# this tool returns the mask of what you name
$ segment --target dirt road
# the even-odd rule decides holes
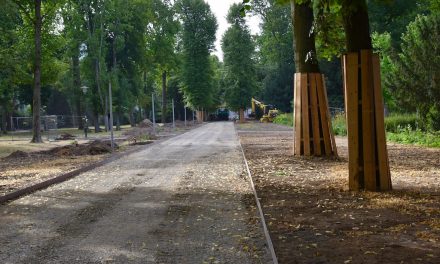
[[[348,154],[347,139],[340,137],[336,139],[340,158],[300,157],[293,156],[293,134],[291,128],[278,126],[274,124],[246,123],[238,125],[237,128],[263,209],[279,263],[366,263],[370,264],[427,263],[440,263],[440,150],[406,145],[388,144],[393,188],[392,192],[348,192]]]
[[[232,123],[211,123],[138,152],[127,157],[83,174],[71,180],[25,197],[0,207],[0,263],[270,263],[270,259],[255,207],[251,190],[245,176],[241,154]]]

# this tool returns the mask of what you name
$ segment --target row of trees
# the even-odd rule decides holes
[[[180,105],[185,105],[194,109],[213,109],[221,102],[215,93],[219,93],[219,75],[213,73],[220,70],[219,60],[210,55],[214,45],[217,22],[208,5],[202,0],[138,0],[134,1],[114,0],[54,0],[48,1],[34,0],[6,0],[0,2],[0,107],[2,119],[1,126],[3,131],[13,126],[7,117],[16,114],[22,106],[30,105],[33,116],[33,142],[41,142],[40,127],[40,113],[49,112],[51,101],[60,101],[66,112],[58,112],[61,108],[55,109],[49,114],[70,113],[78,117],[77,123],[81,124],[81,117],[86,111],[93,120],[96,132],[100,130],[98,117],[103,116],[105,121],[105,129],[109,127],[107,116],[111,110],[116,114],[117,127],[128,113],[129,122],[134,123],[133,113],[137,110],[146,114],[151,106],[152,93],[162,94],[162,121],[166,122],[168,99],[172,95]],[[109,109],[107,87],[111,87],[113,95],[113,109]]]
[[[375,51],[380,53],[381,59],[382,82],[386,107],[390,112],[411,113],[418,112],[425,122],[426,127],[438,131],[440,127],[437,120],[439,110],[437,105],[439,92],[437,77],[438,68],[440,64],[437,60],[439,52],[438,29],[439,5],[437,0],[393,0],[389,1],[377,0],[367,1],[366,9],[368,9],[372,44]],[[316,47],[315,66],[319,65],[320,71],[325,74],[330,107],[344,107],[340,61],[339,55],[348,50],[344,47],[345,39],[343,5],[354,4],[361,1],[302,1],[254,0],[242,2],[249,4],[252,14],[262,17],[261,35],[256,37],[256,41],[258,48],[258,83],[262,85],[258,91],[258,95],[264,101],[275,105],[285,112],[289,112],[293,109],[291,100],[293,88],[292,74],[299,62],[293,63],[292,55],[298,41],[294,41],[293,28],[290,20],[292,7],[289,2],[300,7],[305,6],[313,12],[311,31],[305,31],[302,39],[310,33],[314,33]]]
[[[161,118],[166,122],[168,99],[174,98],[177,105],[190,107],[195,110],[212,110],[224,104],[235,110],[247,108],[251,97],[256,96],[286,112],[292,111],[293,72],[307,66],[325,73],[330,106],[343,107],[341,68],[338,56],[345,50],[343,43],[347,39],[347,48],[361,43],[369,44],[369,38],[359,37],[360,28],[350,28],[350,24],[361,25],[363,23],[347,23],[349,16],[344,10],[366,10],[367,6],[357,6],[364,1],[310,1],[252,0],[248,10],[262,18],[261,35],[251,36],[243,19],[238,15],[240,7],[236,5],[231,8],[227,19],[231,26],[222,38],[222,48],[225,54],[224,63],[209,54],[213,51],[217,24],[208,4],[200,0],[183,0],[175,1],[161,0],[111,1],[69,0],[31,1],[1,0],[0,41],[0,103],[1,127],[5,131],[8,118],[19,110],[21,105],[30,105],[33,111],[36,127],[40,112],[55,114],[70,113],[80,117],[87,111],[94,121],[96,131],[99,130],[98,116],[107,116],[110,110],[106,91],[110,83],[113,91],[115,120],[118,125],[127,118],[133,123],[136,109],[144,114],[149,112],[152,92],[161,95]],[[381,53],[386,106],[393,111],[417,111],[435,121],[439,108],[431,99],[438,94],[437,58],[438,36],[431,32],[438,32],[438,3],[434,0],[408,0],[380,1],[368,1],[370,17],[374,48]],[[297,23],[297,32],[293,35],[292,17],[303,18],[308,24]],[[408,77],[416,74],[412,65],[420,65],[417,78]],[[90,87],[84,95],[80,87]],[[291,54],[298,53],[295,62]],[[298,14],[291,14],[291,10],[297,10]],[[346,38],[344,34],[351,34],[352,38]],[[310,49],[311,43],[317,47]]]

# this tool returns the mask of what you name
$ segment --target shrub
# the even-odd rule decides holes
[[[387,140],[395,142],[405,144],[412,144],[424,146],[429,147],[440,147],[440,133],[436,133],[424,132],[419,129],[414,130],[409,126],[405,128],[400,128],[396,133],[392,132],[387,133]]]
[[[427,115],[427,126],[430,131],[440,131],[440,107],[435,105],[431,107]]]
[[[346,136],[347,134],[347,129],[346,125],[345,114],[344,113],[340,113],[340,114],[335,115],[332,120],[332,128],[335,135]]]
[[[421,123],[418,118],[416,114],[394,114],[385,118],[385,127],[386,131],[395,133],[399,131],[399,129],[404,128],[410,127],[413,130],[417,129]]]
[[[273,123],[279,124],[281,125],[292,126],[293,128],[293,114],[291,113],[287,113],[283,114],[279,114],[273,121]]]

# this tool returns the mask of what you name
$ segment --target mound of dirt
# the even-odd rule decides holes
[[[43,153],[46,154],[56,156],[74,156],[93,155],[97,155],[104,154],[112,152],[111,145],[110,141],[94,141],[90,143],[82,145],[70,145],[59,147],[54,148]],[[119,148],[118,147],[115,143],[115,148]]]
[[[4,158],[6,160],[15,159],[28,158],[29,156],[29,154],[25,152],[17,150],[17,151],[14,152]]]
[[[58,140],[72,140],[76,138],[74,135],[68,133],[64,133],[60,135],[55,139]]]
[[[145,119],[139,123],[138,126],[138,127],[143,128],[151,128],[153,127],[153,123],[148,119]]]
[[[132,138],[136,138],[138,140],[143,137],[148,137],[148,139],[156,139],[156,137],[153,133],[153,128],[151,127],[146,128],[140,127],[134,127],[130,129],[124,132],[123,131],[123,136],[125,136],[132,139]]]

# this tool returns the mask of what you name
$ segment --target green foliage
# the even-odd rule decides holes
[[[211,11],[209,5],[202,0],[182,0],[177,3],[182,22],[183,22],[182,43],[183,47],[182,80],[183,85],[182,88],[187,105],[195,109],[208,108],[212,107],[214,94],[213,93],[213,72],[210,57],[210,53],[214,47],[215,35],[217,28],[216,18]]]
[[[404,32],[407,25],[414,20],[417,14],[423,13],[427,11],[428,7],[425,0],[374,0],[372,1],[368,1],[368,5],[370,20],[370,26],[373,32],[378,32],[375,34],[381,34],[386,33],[387,40],[389,48],[399,49],[401,41],[401,36]]]
[[[392,114],[394,115],[387,116],[385,119],[385,127],[386,131],[397,133],[401,128],[405,128],[410,127],[414,129],[421,127],[421,123],[419,119],[416,114]]]
[[[273,121],[273,123],[280,124],[280,125],[284,125],[293,127],[293,114],[291,113],[284,113],[286,114],[281,114],[277,115]]]
[[[433,131],[440,131],[440,105],[438,104],[434,104],[429,110],[426,121],[428,130]]]
[[[230,8],[228,15],[228,21],[232,24],[228,30],[225,33],[222,39],[222,48],[224,55],[224,63],[225,73],[223,82],[225,86],[225,101],[230,108],[234,110],[245,109],[250,105],[251,99],[254,95],[256,90],[256,84],[255,77],[256,75],[255,62],[253,58],[254,54],[254,45],[249,30],[246,25],[244,19],[239,16],[240,5],[234,4]]]
[[[391,132],[387,132],[387,137],[388,141],[404,144],[412,144],[419,145],[427,147],[436,147],[436,148],[440,147],[440,136],[439,132],[435,133],[424,132],[420,130],[413,130],[412,127],[404,127],[395,133]]]
[[[252,12],[262,18],[261,33],[256,39],[258,50],[257,54],[259,63],[258,72],[258,80],[261,84],[261,91],[258,97],[267,104],[272,104],[277,108],[284,112],[291,112],[292,108],[291,103],[293,95],[293,73],[295,69],[293,57],[294,50],[292,26],[290,10],[290,6],[276,4],[274,0],[267,1],[265,0],[254,0],[252,6]]]
[[[346,136],[347,134],[347,130],[346,123],[345,114],[341,113],[343,114],[338,114],[332,118],[332,125],[333,133],[336,135],[342,136]]]
[[[440,79],[438,74],[440,71],[440,45],[440,14],[433,14],[426,16],[419,16],[412,22],[408,25],[406,33],[402,35],[402,39],[401,52],[392,59],[394,66],[389,69],[385,74],[386,85],[394,95],[398,104],[401,108],[412,110],[418,109],[422,117],[426,117],[432,107],[436,107],[440,101]]]
[[[385,118],[385,123],[387,134],[387,140],[398,143],[407,144],[413,144],[425,146],[430,147],[440,147],[440,132],[429,132],[423,131],[419,128],[420,122],[415,114],[401,114],[389,116]],[[346,136],[347,134],[346,123],[344,114],[340,114],[335,116],[332,120],[333,131],[335,135]]]
[[[397,103],[395,98],[392,94],[390,89],[392,89],[389,84],[386,80],[389,78],[389,74],[395,71],[395,66],[393,62],[391,57],[393,53],[393,50],[391,44],[391,34],[387,32],[380,34],[376,32],[373,32],[372,37],[372,42],[375,52],[379,53],[380,57],[381,75],[382,73],[383,78],[381,78],[382,87],[384,102],[387,107],[391,110],[397,110]]]

